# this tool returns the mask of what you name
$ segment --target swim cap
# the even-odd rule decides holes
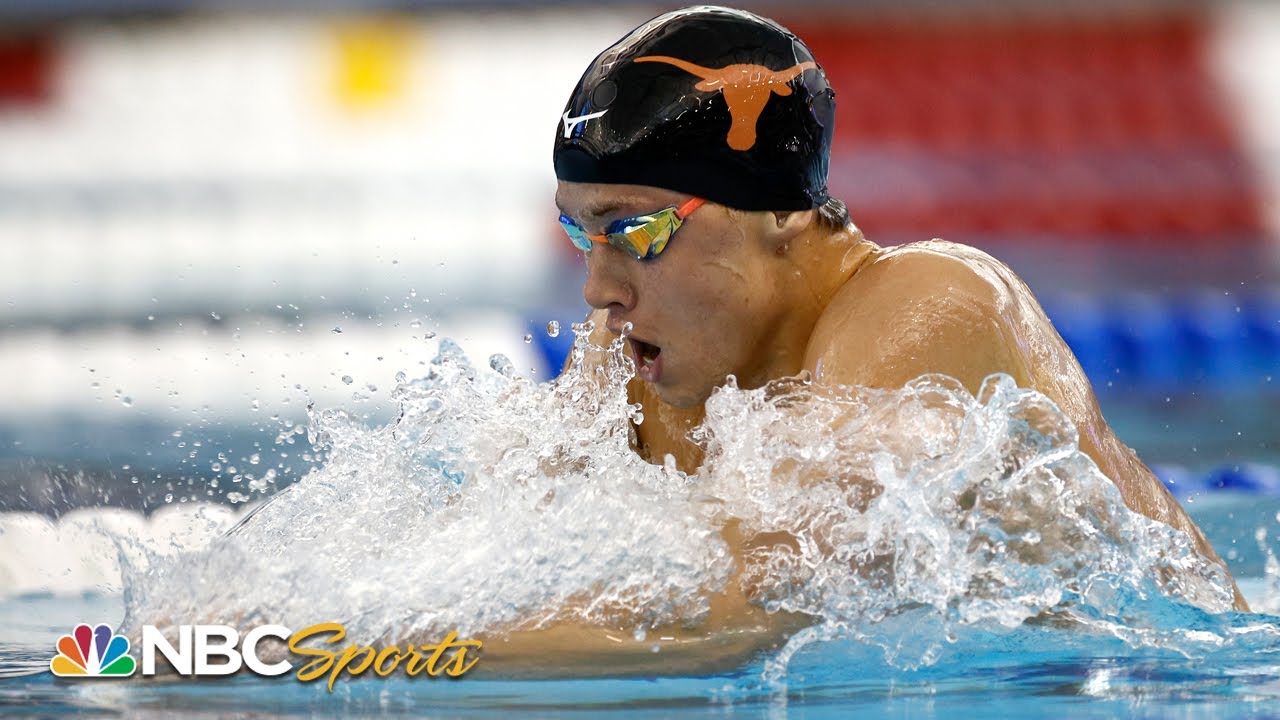
[[[557,178],[564,181],[647,185],[693,194],[730,207],[747,210],[804,210],[818,207],[828,199],[826,182],[834,119],[834,92],[808,48],[784,27],[748,12],[711,5],[672,11],[643,24],[595,58],[575,87],[557,128],[553,157]]]

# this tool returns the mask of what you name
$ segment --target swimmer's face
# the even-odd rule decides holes
[[[783,274],[792,271],[755,228],[752,215],[709,202],[688,216],[660,256],[643,262],[612,246],[599,244],[585,255],[588,274],[583,290],[584,298],[594,308],[608,312],[608,328],[616,334],[627,321],[634,325],[628,346],[637,363],[637,378],[651,384],[663,401],[682,408],[699,405],[732,373],[743,387],[753,387],[779,374],[773,366],[780,354],[772,345],[785,314],[781,291]],[[560,182],[556,198],[560,209],[590,233],[600,233],[616,219],[651,213],[686,201],[691,196],[667,190],[643,186]]]

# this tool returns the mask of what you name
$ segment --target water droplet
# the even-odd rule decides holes
[[[354,382],[353,378],[349,375],[343,375],[340,380],[345,384],[349,385]]]
[[[490,357],[489,363],[491,368],[501,374],[508,377],[513,377],[516,373],[514,365],[508,357],[500,353]]]
[[[524,343],[529,344],[532,342],[533,338],[534,337],[530,334],[525,334],[523,338]]]
[[[248,461],[251,465],[255,465],[259,464],[261,459],[259,453],[254,453],[249,456]]]
[[[128,396],[121,396],[121,404],[127,407],[131,407],[133,403],[132,397]]]
[[[560,330],[560,325],[558,321],[553,320],[548,323],[546,329],[548,336],[554,338],[558,337]]]
[[[340,334],[343,332],[340,326],[335,326],[332,330],[331,332],[335,334]]]
[[[211,318],[215,320],[219,320],[219,321],[223,318],[215,311],[210,313]]]
[[[422,327],[422,322],[418,320],[414,320],[409,323],[409,328],[417,329]]]
[[[629,336],[633,329],[633,324],[629,321],[623,324],[620,335],[623,337]]]

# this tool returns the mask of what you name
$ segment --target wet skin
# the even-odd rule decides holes
[[[893,388],[928,372],[953,376],[975,395],[986,376],[1002,372],[1051,398],[1080,431],[1080,447],[1118,487],[1128,508],[1188,533],[1203,556],[1222,562],[1196,525],[1134,452],[1118,440],[1103,418],[1086,375],[1025,284],[1005,265],[975,248],[937,240],[881,249],[853,227],[833,229],[819,222],[816,212],[741,212],[709,202],[689,217],[660,257],[643,263],[608,245],[598,246],[585,256],[588,274],[583,291],[597,326],[593,341],[605,346],[628,321],[641,345],[628,345],[642,372],[628,387],[632,401],[644,404],[645,422],[636,427],[638,453],[655,463],[672,454],[681,470],[694,473],[702,462],[701,451],[687,439],[687,432],[703,420],[703,402],[732,373],[744,389],[809,370],[818,383]],[[803,622],[803,618],[770,617],[733,589],[717,599],[708,622],[699,629],[672,629],[671,650],[695,656],[714,645],[727,662],[736,643],[707,641],[729,630],[741,633],[733,641],[771,642]],[[560,182],[556,198],[560,209],[595,234],[614,220],[680,204],[690,196],[653,187]],[[613,652],[636,658],[653,643],[633,642],[627,633],[582,627],[562,627],[512,637],[505,656],[514,660],[548,642]],[[769,539],[739,537],[732,525],[724,533],[735,554]],[[1235,589],[1235,609],[1248,610],[1244,600]],[[502,643],[485,646],[503,657]]]

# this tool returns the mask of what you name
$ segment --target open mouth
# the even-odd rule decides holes
[[[661,353],[661,348],[657,346],[633,338],[630,340],[636,359],[644,365],[652,365]]]

